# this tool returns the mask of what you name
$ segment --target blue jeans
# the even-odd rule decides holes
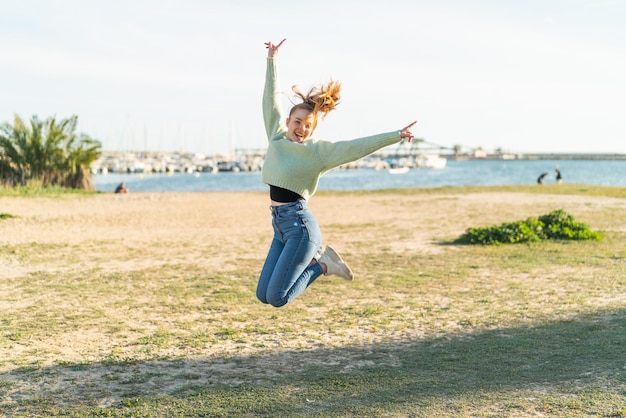
[[[321,231],[317,221],[304,200],[277,206],[271,206],[274,235],[269,251],[260,275],[256,293],[259,300],[275,307],[282,307],[297,297],[323,273],[321,265],[316,262],[309,266],[313,258],[321,246]]]

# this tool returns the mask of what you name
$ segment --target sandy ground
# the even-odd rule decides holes
[[[190,262],[202,268],[228,270],[237,255],[245,254],[250,259],[258,258],[260,267],[271,238],[269,203],[266,193],[131,193],[126,195],[104,194],[94,196],[30,197],[0,197],[0,212],[17,216],[0,222],[0,263],[0,281],[24,277],[32,273],[44,271],[61,274],[69,269],[92,269],[97,267],[110,272],[121,272],[162,265]],[[484,226],[541,215],[557,208],[565,209],[582,222],[591,223],[595,212],[607,206],[626,211],[626,199],[559,194],[549,195],[514,193],[475,193],[471,194],[435,193],[394,194],[380,193],[319,194],[311,200],[310,205],[322,227],[325,241],[354,252],[361,237],[341,232],[341,226],[386,222],[386,235],[379,245],[393,251],[415,251],[423,254],[455,250],[439,243],[458,237],[469,226]],[[85,352],[107,344],[107,335],[86,331],[80,335],[84,344],[77,345],[77,336],[69,333],[53,342],[69,361],[85,358]],[[59,251],[58,257],[25,262],[6,248],[23,244],[34,244]],[[0,359],[16,358],[15,346],[0,341]],[[598,225],[594,222],[594,228],[626,230],[626,225]],[[36,352],[39,344],[46,345],[47,341],[30,343],[29,352]],[[79,258],[67,252],[78,247],[85,249]],[[0,296],[0,312],[4,312],[8,303]],[[5,362],[0,373],[10,372],[11,364]],[[124,253],[133,248],[133,256]]]
[[[16,217],[0,220],[0,247],[33,243],[44,245],[85,249],[79,260],[85,269],[97,267],[111,271],[123,271],[169,263],[192,262],[201,267],[227,269],[235,255],[242,254],[263,260],[272,235],[268,196],[264,193],[230,193],[226,192],[186,193],[157,193],[103,194],[97,196],[27,197],[0,197],[0,213],[10,214]],[[309,204],[318,219],[326,242],[347,250],[359,244],[359,236],[341,233],[341,226],[385,222],[388,240],[379,242],[381,246],[396,251],[412,250],[424,253],[446,251],[440,242],[458,237],[469,226],[487,226],[544,214],[559,207],[575,215],[577,220],[593,224],[595,229],[625,229],[624,225],[597,225],[592,214],[600,208],[611,207],[622,210],[626,207],[625,199],[571,195],[551,195],[516,193],[426,194],[418,193],[400,195],[383,193],[317,194]],[[61,272],[71,266],[62,252],[54,262],[48,258],[44,264],[20,262],[20,258],[7,251],[0,254],[0,279],[19,277],[40,271]],[[123,252],[128,248],[146,248],[140,257],[130,257]],[[95,242],[106,243],[94,249]]]
[[[0,221],[0,245],[32,243],[57,244],[86,244],[100,240],[114,241],[123,244],[149,244],[163,240],[185,244],[209,240],[223,247],[226,253],[235,250],[251,251],[245,244],[269,241],[271,230],[268,197],[263,193],[175,193],[104,194],[91,197],[69,195],[57,198],[0,197],[0,213],[7,213],[17,217]],[[357,193],[330,195],[321,193],[313,198],[310,205],[322,227],[329,224],[357,224],[381,221],[389,222],[400,230],[412,230],[411,238],[402,242],[388,242],[398,248],[407,247],[434,251],[433,242],[445,238],[453,238],[462,233],[468,226],[489,225],[518,219],[521,212],[534,217],[560,207],[575,214],[577,221],[590,222],[594,209],[609,206],[624,208],[624,199],[570,195],[547,195],[516,193],[432,194],[397,195],[384,193],[362,194]],[[26,266],[4,258],[0,277],[19,275],[42,266]],[[169,248],[167,253],[177,257],[190,253],[194,248],[185,245],[183,249]],[[124,269],[124,262],[117,261],[113,253],[108,267]],[[216,259],[205,261],[218,266],[225,260]],[[347,242],[358,237],[334,237]]]

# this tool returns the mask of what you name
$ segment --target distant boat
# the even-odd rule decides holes
[[[447,163],[447,159],[436,154],[421,154],[416,157],[416,164],[418,168],[422,168],[441,169],[445,168]]]
[[[405,166],[403,167],[399,167],[387,169],[390,174],[404,174],[408,172],[409,172],[410,168]]]
[[[237,162],[225,161],[221,161],[217,163],[217,165],[218,171],[223,172],[239,172],[241,171],[241,167]]]

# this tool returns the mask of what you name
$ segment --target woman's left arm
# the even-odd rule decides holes
[[[324,170],[329,170],[343,164],[355,161],[368,155],[382,148],[399,142],[404,139],[411,141],[414,137],[411,128],[418,122],[416,121],[399,130],[351,140],[334,142],[323,141],[323,140],[317,142],[319,155],[323,162]]]

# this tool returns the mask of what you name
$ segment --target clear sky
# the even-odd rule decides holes
[[[417,118],[414,135],[431,143],[446,146],[497,148],[510,152],[626,152],[626,0],[436,0],[230,1],[174,0],[0,0],[0,122],[11,122],[17,113],[22,119],[79,116],[79,130],[101,141],[105,149],[188,151],[209,154],[227,152],[236,147],[257,148],[266,146],[260,105],[267,57],[263,42],[287,39],[278,57],[281,90],[285,91],[285,109],[289,107],[290,87],[296,84],[304,90],[334,78],[344,85],[340,107],[319,124],[315,137],[338,141],[398,129]]]

